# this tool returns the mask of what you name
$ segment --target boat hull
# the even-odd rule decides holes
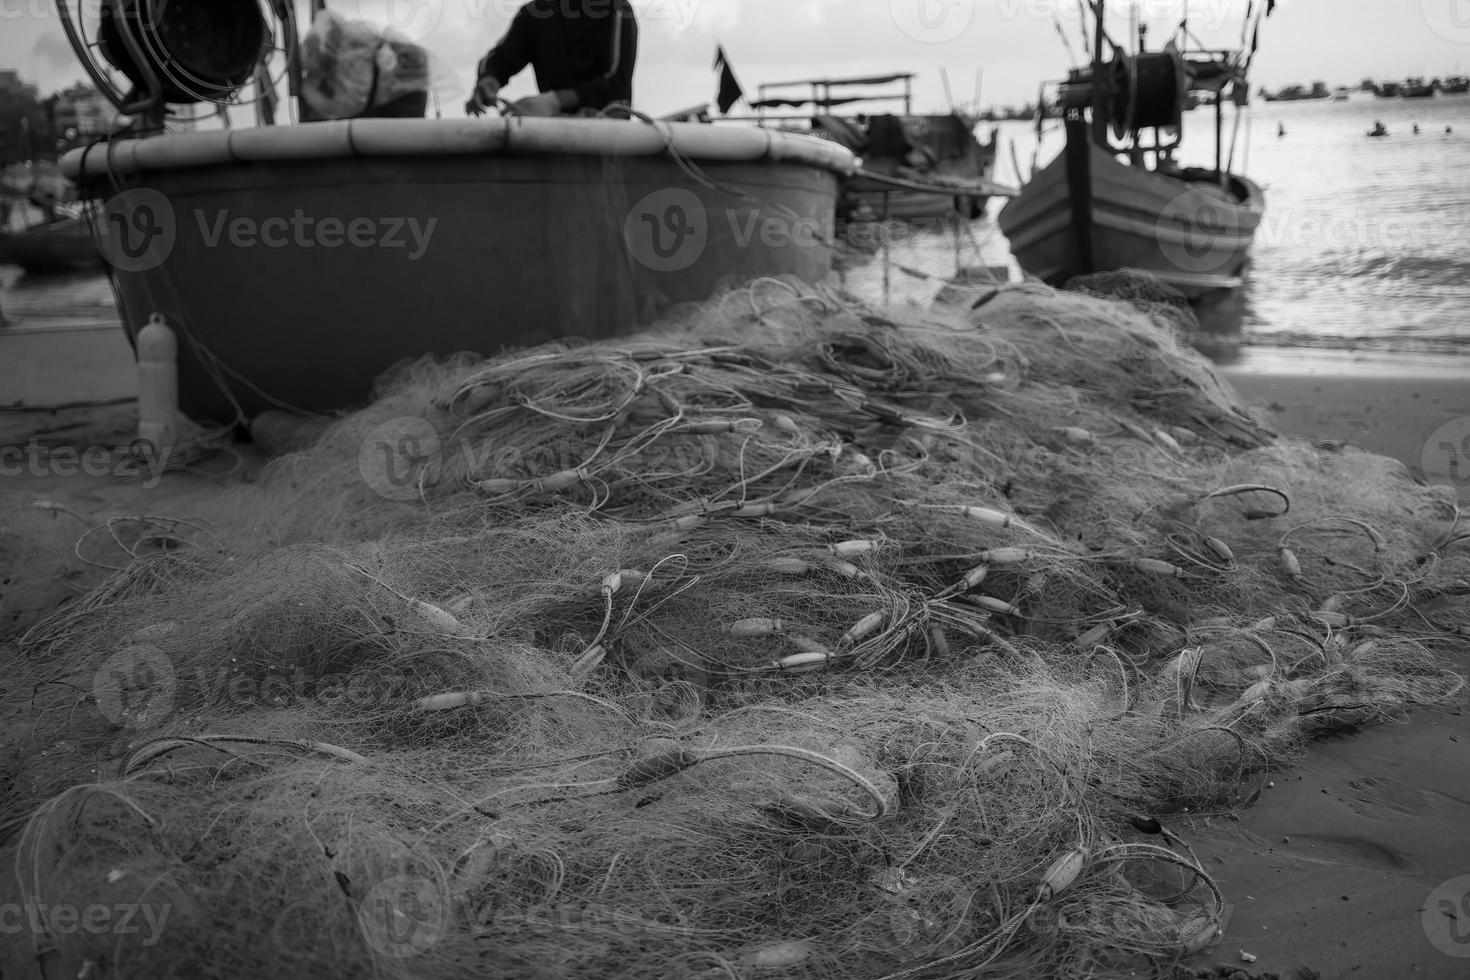
[[[861,155],[865,172],[916,186],[902,187],[863,175],[855,176],[845,185],[838,212],[845,217],[865,216],[870,213],[876,220],[918,222],[951,219],[971,220],[982,217],[991,195],[975,188],[944,185],[991,181],[999,136],[993,132],[988,142],[982,144],[973,133],[974,122],[952,114],[902,117],[885,115],[873,117],[862,127],[840,117],[824,116],[816,118],[816,131]]]
[[[1023,271],[1057,285],[1080,273],[1128,268],[1150,272],[1194,300],[1216,290],[1237,287],[1264,208],[1262,192],[1254,183],[1237,175],[1229,176],[1229,194],[1206,171],[1186,170],[1183,177],[1163,175],[1123,165],[1097,146],[1089,146],[1092,195],[1093,269],[1083,269],[1075,232],[1065,152],[1037,174],[1001,212],[999,222]]]
[[[122,195],[149,196],[172,229],[160,254],[141,258],[106,247],[126,329],[133,338],[155,313],[180,332],[180,409],[199,420],[242,421],[272,407],[324,413],[368,400],[376,378],[404,358],[472,352],[482,354],[559,339],[616,337],[650,323],[676,303],[707,298],[724,284],[775,274],[817,282],[830,271],[838,172],[801,160],[699,160],[705,181],[696,181],[664,154],[552,152],[495,155],[419,154],[237,160],[210,166],[154,168]],[[121,195],[83,179],[83,188],[106,193],[110,212],[120,210]]]
[[[92,231],[81,218],[65,218],[58,221],[15,232],[0,233],[0,265],[9,264],[21,267],[29,274],[37,275],[95,271],[103,269],[105,264]]]
[[[893,220],[912,222],[957,218],[965,221],[982,217],[989,200],[989,195],[928,193],[918,191],[848,188],[843,199],[844,210],[856,213],[868,209],[877,220]]]

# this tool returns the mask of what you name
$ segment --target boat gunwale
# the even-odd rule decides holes
[[[780,163],[817,166],[848,178],[858,170],[860,160],[846,148],[819,138],[756,127],[745,129],[720,128],[698,123],[641,122],[636,120],[495,117],[463,120],[357,119],[198,133],[167,134],[96,144],[68,152],[61,161],[63,175],[78,182],[139,173],[197,168],[236,163],[377,157],[516,156],[563,154],[582,156],[657,156],[673,152],[693,160]]]

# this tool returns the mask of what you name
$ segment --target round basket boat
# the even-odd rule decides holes
[[[841,180],[857,168],[853,154],[831,142],[764,129],[600,119],[491,118],[472,120],[363,119],[154,137],[98,144],[66,156],[63,170],[102,206],[102,241],[130,339],[157,314],[180,334],[180,406],[197,420],[242,420],[270,407],[321,413],[366,401],[376,377],[403,358],[468,351],[483,353],[565,337],[603,338],[636,330],[676,303],[706,298],[724,282],[778,274],[817,282],[831,270],[834,211]]]

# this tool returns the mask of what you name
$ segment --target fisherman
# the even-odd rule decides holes
[[[1417,135],[1420,134],[1420,128],[1417,123],[1413,125],[1413,134]]]
[[[1380,119],[1375,121],[1374,129],[1370,132],[1369,136],[1376,136],[1387,135],[1387,131]]]
[[[528,65],[533,66],[540,94],[515,101],[511,108],[517,115],[549,117],[595,113],[615,103],[631,104],[633,75],[637,52],[638,28],[630,0],[531,0],[518,10],[507,33],[478,65],[476,89],[465,107],[469,114],[479,116],[496,103],[500,89]]]
[[[1284,137],[1286,135],[1286,131],[1283,123],[1278,123],[1278,138]]]

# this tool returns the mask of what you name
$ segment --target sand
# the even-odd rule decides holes
[[[1248,403],[1269,409],[1281,433],[1355,443],[1370,451],[1401,460],[1430,482],[1458,486],[1461,500],[1470,499],[1470,366],[1470,357],[1407,355],[1258,347],[1216,356],[1221,371]]]
[[[1241,962],[1241,950],[1259,957],[1253,968],[1289,975],[1299,966],[1311,967],[1325,978],[1428,978],[1463,980],[1470,971],[1470,877],[1435,896],[1436,887],[1470,871],[1470,697],[1462,692],[1457,706],[1419,711],[1405,724],[1379,727],[1318,742],[1301,768],[1280,774],[1240,821],[1213,819],[1177,829],[1192,841],[1234,908],[1223,939],[1200,960],[1210,963]],[[1469,650],[1457,660],[1460,672],[1470,672]]]

